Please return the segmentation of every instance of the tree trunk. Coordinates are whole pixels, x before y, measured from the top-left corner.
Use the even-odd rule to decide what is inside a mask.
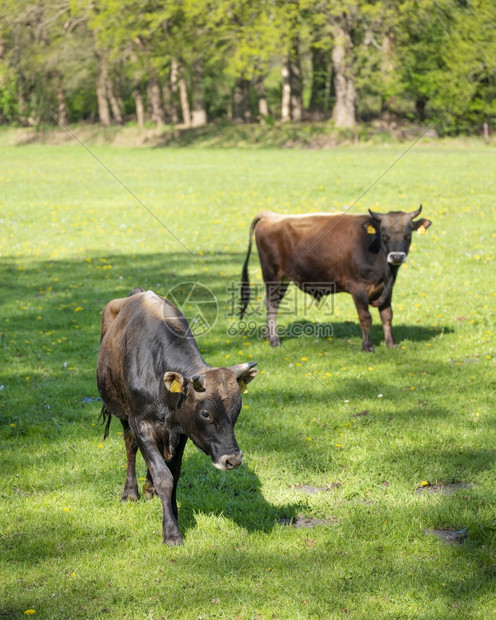
[[[236,80],[234,87],[233,98],[233,120],[240,122],[243,120],[243,91],[241,83],[241,80]]]
[[[61,76],[57,73],[55,77],[55,84],[57,100],[58,120],[62,125],[67,125],[69,121],[67,111],[67,109],[64,92],[63,92]]]
[[[133,97],[135,104],[137,123],[139,127],[144,127],[145,118],[144,101],[138,84],[135,84],[133,91]]]
[[[426,107],[428,100],[425,96],[419,95],[415,101],[415,110],[417,118],[420,122],[424,121],[426,117]]]
[[[342,25],[338,24],[334,30],[334,45],[332,53],[336,99],[333,110],[332,117],[335,122],[336,127],[347,128],[351,128],[355,126],[356,122],[355,110],[356,100],[354,78],[352,70],[352,59],[351,55],[352,47],[352,41],[349,33]]]
[[[98,111],[100,122],[105,128],[111,125],[111,118],[109,106],[107,98],[108,70],[107,60],[104,55],[99,57],[99,71],[96,88]]]
[[[123,118],[118,98],[116,97],[111,80],[109,79],[107,83],[107,97],[111,108],[112,114],[116,123],[122,125],[123,123]]]
[[[486,145],[489,144],[489,125],[487,121],[484,121],[483,124],[483,134],[484,140]]]
[[[163,84],[162,89],[162,98],[164,109],[166,122],[172,121],[174,114],[174,109],[175,107],[172,98],[171,86],[170,82],[166,79]]]
[[[243,115],[243,121],[250,124],[253,120],[251,102],[250,84],[250,80],[244,80],[242,85],[243,89],[244,108]]]
[[[281,122],[287,122],[291,120],[291,92],[290,75],[289,58],[285,57],[281,68],[282,82],[282,89],[281,112]]]
[[[302,74],[299,50],[299,41],[297,37],[294,37],[292,43],[289,59],[290,81],[290,93],[291,117],[294,122],[301,122],[303,119],[302,83]]]
[[[270,114],[267,100],[265,91],[264,80],[262,76],[258,76],[255,81],[255,88],[257,93],[258,101],[258,105],[259,119],[262,124],[264,122],[266,117]]]
[[[186,80],[184,74],[184,68],[182,63],[178,62],[178,83],[182,115],[183,119],[183,123],[185,127],[190,128],[191,126],[191,115],[188,96]]]
[[[151,115],[152,121],[156,123],[159,126],[165,123],[165,115],[161,97],[161,92],[157,77],[153,76],[149,81],[147,85],[147,97],[151,110]]]
[[[310,101],[309,109],[316,116],[326,115],[329,111],[331,73],[329,60],[330,56],[329,51],[313,45],[311,49],[312,67],[312,79]]]
[[[194,65],[192,78],[193,96],[192,125],[194,127],[202,126],[207,124],[207,114],[202,91],[203,75],[203,68],[201,59],[197,59]]]
[[[381,44],[382,59],[381,66],[381,70],[389,74],[394,70],[393,50],[394,48],[394,35],[391,33],[384,33]]]
[[[389,86],[390,86],[394,69],[394,36],[392,33],[386,32],[383,36],[381,44],[381,68],[383,83],[383,89],[389,90]],[[386,99],[382,93],[381,96],[381,112],[384,113],[391,112],[393,107],[395,98],[390,96]]]
[[[18,78],[17,82],[18,86],[17,91],[17,108],[18,114],[21,119],[24,119],[26,112],[26,103],[24,93],[24,81],[22,73],[19,70],[18,74]]]
[[[252,117],[250,101],[250,84],[248,80],[244,79],[238,79],[235,84],[233,96],[234,110],[233,120],[243,122],[252,122]]]
[[[171,61],[171,75],[170,73],[171,97],[170,116],[172,124],[177,124],[179,120],[177,109],[178,93],[178,64],[174,57]]]

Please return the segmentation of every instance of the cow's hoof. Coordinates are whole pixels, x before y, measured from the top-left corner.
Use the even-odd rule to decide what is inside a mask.
[[[279,338],[269,339],[269,343],[271,347],[276,347],[281,346],[281,342]]]
[[[397,343],[394,341],[388,341],[390,342],[386,342],[387,347],[390,348],[395,348],[397,347]]]
[[[124,492],[121,498],[122,503],[123,502],[128,501],[135,502],[138,500],[139,496],[137,493],[133,492]]]
[[[164,538],[163,543],[164,544],[171,547],[176,546],[181,546],[183,543],[181,536],[177,535],[178,536],[171,536],[167,538]]]
[[[362,345],[362,351],[370,353],[374,353],[375,351],[374,346],[371,344],[367,345]]]

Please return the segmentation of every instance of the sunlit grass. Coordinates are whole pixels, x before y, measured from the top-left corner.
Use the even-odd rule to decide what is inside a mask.
[[[425,236],[415,237],[407,264],[400,271],[393,298],[398,349],[386,350],[376,312],[372,337],[377,347],[374,356],[360,353],[361,335],[351,297],[339,294],[334,300],[334,313],[323,321],[332,327],[333,337],[289,337],[274,351],[256,335],[229,335],[230,283],[238,281],[253,216],[263,208],[294,213],[343,209],[350,204],[401,154],[401,147],[358,147],[328,151],[95,149],[95,153],[162,223],[153,218],[96,160],[79,147],[1,147],[0,242],[0,337],[1,539],[0,612],[17,618],[32,608],[39,617],[295,618],[320,617],[491,617],[494,607],[495,349],[494,336],[496,205],[494,153],[477,145],[464,150],[430,146],[416,147],[358,202],[352,211],[414,209],[421,203],[433,225]],[[246,458],[240,470],[224,473],[213,469],[208,459],[188,445],[178,492],[184,547],[172,550],[161,546],[159,500],[120,505],[125,458],[120,425],[114,420],[108,440],[102,443],[95,377],[101,310],[106,302],[140,285],[163,294],[182,281],[198,281],[211,289],[220,303],[215,327],[198,341],[205,358],[215,366],[257,359],[261,371],[245,396],[235,434]],[[425,529],[467,529],[464,544],[447,546]],[[451,495],[416,493],[423,480],[431,484],[472,483]],[[320,324],[324,312],[315,309],[279,318],[287,326],[299,320]],[[327,525],[305,530],[283,525],[298,516],[327,520]],[[252,283],[262,284],[256,252],[249,265]],[[302,309],[304,299],[299,293],[290,303]],[[262,312],[253,319],[263,326]],[[139,477],[146,473],[140,458]]]

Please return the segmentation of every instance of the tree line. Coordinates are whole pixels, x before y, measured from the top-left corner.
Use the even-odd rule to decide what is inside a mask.
[[[444,115],[440,126],[444,133],[488,129],[496,120],[496,3],[490,0],[113,0],[2,0],[0,11],[0,123],[31,124],[60,121],[65,124],[87,120],[106,126],[133,121],[141,127],[147,123],[197,127],[213,121],[259,122],[321,120],[332,119],[336,127],[349,128],[376,118],[399,118],[424,124]]]

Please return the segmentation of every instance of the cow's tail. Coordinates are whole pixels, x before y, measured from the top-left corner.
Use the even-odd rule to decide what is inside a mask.
[[[108,437],[110,425],[111,424],[112,414],[110,410],[103,404],[99,419],[102,425],[105,425],[103,439],[104,441]]]
[[[250,286],[248,269],[248,265],[252,247],[254,231],[256,226],[261,219],[263,219],[263,212],[254,218],[250,228],[248,249],[245,261],[243,266],[241,280],[241,294],[240,317],[242,320],[250,299]]]

